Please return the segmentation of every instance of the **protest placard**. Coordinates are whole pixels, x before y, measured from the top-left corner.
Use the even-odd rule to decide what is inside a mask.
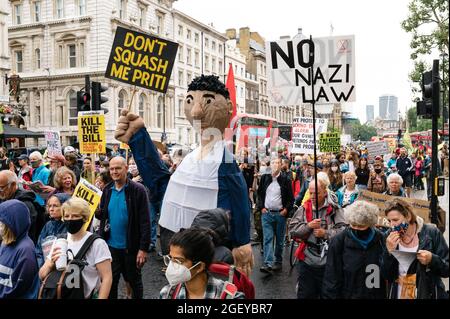
[[[78,136],[80,144],[80,154],[105,154],[106,152],[105,119],[103,111],[88,111],[84,112],[78,112]]]
[[[266,42],[266,55],[268,71],[268,90],[269,104],[275,106],[297,105],[301,103],[309,103],[313,100],[321,104],[346,102],[355,101],[355,42],[353,34],[345,36],[339,36],[319,38],[307,39],[296,38],[292,39],[284,39]],[[311,63],[313,67],[313,79],[309,71]],[[314,98],[312,94],[311,85],[314,85]],[[309,55],[310,51],[314,51],[314,56]]]
[[[389,149],[386,141],[380,141],[378,142],[367,142],[366,144],[366,148],[368,152],[369,159],[373,159],[377,156],[381,155],[385,155],[389,153]]]
[[[389,146],[390,151],[392,151],[396,148],[397,144],[397,140],[394,138],[385,138],[384,141],[386,141],[388,144],[388,148]]]
[[[91,221],[100,202],[102,194],[102,191],[95,186],[91,184],[82,177],[80,181],[74,190],[73,197],[80,198],[84,200],[89,204],[90,212],[90,217],[88,221],[85,225],[85,229],[87,228]]]
[[[325,133],[320,133],[319,146],[320,153],[321,152],[327,152],[338,153],[340,152],[341,144],[341,140],[340,135],[341,134],[337,133],[323,132]]]
[[[60,133],[56,131],[46,131],[45,133],[45,137],[47,148],[47,155],[50,156],[61,155],[62,153],[60,139]]]
[[[313,119],[305,117],[293,118],[292,129],[292,153],[303,154],[314,154],[314,145],[313,123]],[[328,119],[316,119],[316,135],[325,132],[327,129]],[[318,147],[318,143],[316,143],[316,147]]]
[[[122,149],[129,150],[130,148],[128,144],[126,143],[120,142],[120,147],[119,145],[120,149]]]
[[[379,213],[379,217],[378,224],[385,226],[390,226],[384,213],[385,207],[386,209],[385,203],[388,201],[399,197],[381,194],[364,190],[359,193],[357,200],[363,200],[371,203],[376,205],[380,209]],[[413,207],[414,213],[424,219],[425,223],[430,223],[429,212],[430,212],[429,208],[430,204],[428,201],[419,199],[409,198],[400,197],[400,198],[408,203]]]
[[[105,75],[105,77],[162,93],[166,93],[177,52],[178,44],[164,39],[140,32],[127,29],[121,27],[117,27],[113,44]]]

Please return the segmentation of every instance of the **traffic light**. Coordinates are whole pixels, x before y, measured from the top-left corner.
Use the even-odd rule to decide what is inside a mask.
[[[77,111],[79,112],[86,111],[90,111],[90,95],[88,92],[82,91],[78,91],[77,94]]]
[[[101,104],[107,102],[108,98],[101,95],[101,94],[107,90],[108,90],[108,87],[103,85],[102,86],[100,82],[94,82],[93,80],[92,85],[92,110],[103,110],[105,114],[109,111],[107,108],[101,108]]]
[[[422,81],[421,85],[422,93],[422,101],[417,102],[417,115],[425,118],[432,119],[433,93],[433,84],[432,71],[422,73]]]

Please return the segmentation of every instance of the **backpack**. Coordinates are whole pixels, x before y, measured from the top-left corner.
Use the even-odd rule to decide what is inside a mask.
[[[255,289],[253,284],[250,279],[233,265],[231,265],[224,263],[214,263],[209,266],[208,272],[213,276],[218,279],[224,280],[225,282],[223,289],[220,295],[220,299],[233,299],[234,296],[238,291],[243,293],[246,299],[255,299]],[[169,289],[168,298],[172,299],[176,299],[178,295],[181,288],[181,283]],[[231,296],[228,298],[226,297]]]
[[[84,285],[81,277],[78,279],[79,285],[76,287],[67,287],[67,277],[72,275],[74,271],[68,272],[70,269],[69,265],[76,265],[79,269],[78,274],[81,275],[84,268],[87,264],[84,257],[95,240],[101,237],[96,234],[92,234],[84,243],[75,257],[70,261],[65,269],[60,271],[54,270],[48,274],[42,282],[39,290],[38,299],[85,299],[84,292]]]

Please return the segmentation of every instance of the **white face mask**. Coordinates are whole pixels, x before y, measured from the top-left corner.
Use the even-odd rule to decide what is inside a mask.
[[[137,175],[139,173],[138,170],[137,165],[135,164],[130,164],[128,168],[129,173],[133,175]]]
[[[184,283],[190,281],[192,277],[191,274],[190,270],[198,265],[200,262],[197,263],[190,268],[187,268],[186,266],[179,264],[170,261],[165,274],[168,281],[171,286],[177,285],[181,283]]]
[[[339,167],[333,166],[335,167],[331,167],[331,169],[333,172],[337,172],[338,168]]]

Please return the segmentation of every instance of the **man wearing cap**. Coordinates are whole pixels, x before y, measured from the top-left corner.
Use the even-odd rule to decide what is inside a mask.
[[[30,189],[29,188],[28,186],[23,184],[23,181],[27,182],[31,182],[32,180],[32,169],[28,164],[29,159],[27,155],[26,154],[22,154],[17,158],[20,169],[18,173],[19,187],[19,189],[24,190]]]

